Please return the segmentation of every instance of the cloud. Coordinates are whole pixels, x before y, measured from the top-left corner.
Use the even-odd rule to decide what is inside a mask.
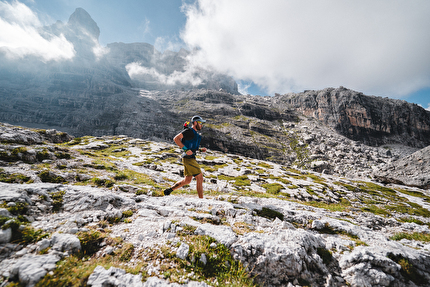
[[[298,1],[292,0],[216,0],[198,0],[195,4],[184,5],[183,10],[188,18],[181,37],[190,48],[198,50],[195,59],[200,65],[213,68],[241,80],[250,81],[267,88],[268,92],[276,92],[283,93],[308,89],[343,86],[371,94],[399,97],[430,85],[430,34],[427,30],[430,26],[430,1],[426,0],[329,0],[325,1],[315,0]]]
[[[40,58],[44,61],[50,61],[67,60],[72,59],[75,55],[75,51],[73,46],[62,33],[58,36],[44,33],[43,37],[39,31],[42,25],[37,16],[25,5],[17,1],[9,2],[0,1],[0,53],[4,53],[7,57],[12,59],[21,58],[28,56],[33,56]]]
[[[171,86],[179,84],[190,84],[196,86],[202,83],[202,79],[200,77],[196,76],[197,72],[194,67],[188,66],[183,72],[175,71],[171,74],[167,75],[160,73],[153,67],[149,68],[143,66],[136,62],[126,65],[126,69],[131,79],[136,80],[155,81],[162,84]]]
[[[428,103],[428,108],[427,106],[426,110],[430,111],[430,103]]]
[[[156,49],[159,51],[163,52],[166,50],[174,51],[178,51],[182,48],[183,44],[183,43],[178,40],[177,38],[173,37],[157,37],[154,44],[155,49]]]

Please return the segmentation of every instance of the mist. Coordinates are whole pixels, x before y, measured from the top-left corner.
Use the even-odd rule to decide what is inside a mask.
[[[0,53],[9,59],[21,59],[25,57],[30,56],[37,58],[45,62],[50,61],[57,61],[70,60],[74,57],[76,52],[72,43],[69,42],[63,34],[57,35],[45,33],[40,30],[43,26],[35,13],[24,4],[15,1],[11,3],[0,2]]]

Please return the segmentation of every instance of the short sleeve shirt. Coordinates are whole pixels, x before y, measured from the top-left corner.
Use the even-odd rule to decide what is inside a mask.
[[[182,132],[183,138],[183,140],[188,141],[188,140],[192,140],[194,138],[194,134],[192,130],[189,128],[187,129]]]

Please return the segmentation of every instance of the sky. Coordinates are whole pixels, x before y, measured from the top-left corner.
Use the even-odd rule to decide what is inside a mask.
[[[16,58],[31,53],[38,53],[46,60],[60,61],[73,57],[72,48],[65,38],[53,37],[48,41],[37,34],[37,27],[54,24],[58,19],[65,23],[77,7],[85,8],[100,28],[99,44],[101,48],[112,42],[144,42],[154,45],[158,51],[186,49],[194,52],[191,62],[196,65],[231,75],[238,82],[240,92],[252,94],[269,95],[342,86],[365,94],[406,100],[420,105],[430,110],[430,16],[430,0],[215,0],[10,0],[0,0],[0,49],[14,49]]]

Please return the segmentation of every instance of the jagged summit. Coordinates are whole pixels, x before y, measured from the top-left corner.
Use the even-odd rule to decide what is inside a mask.
[[[92,18],[88,12],[82,8],[76,8],[76,9],[73,14],[69,17],[68,24],[70,27],[79,28],[83,28],[93,37],[98,40],[98,39],[100,35],[100,30],[97,24]]]

